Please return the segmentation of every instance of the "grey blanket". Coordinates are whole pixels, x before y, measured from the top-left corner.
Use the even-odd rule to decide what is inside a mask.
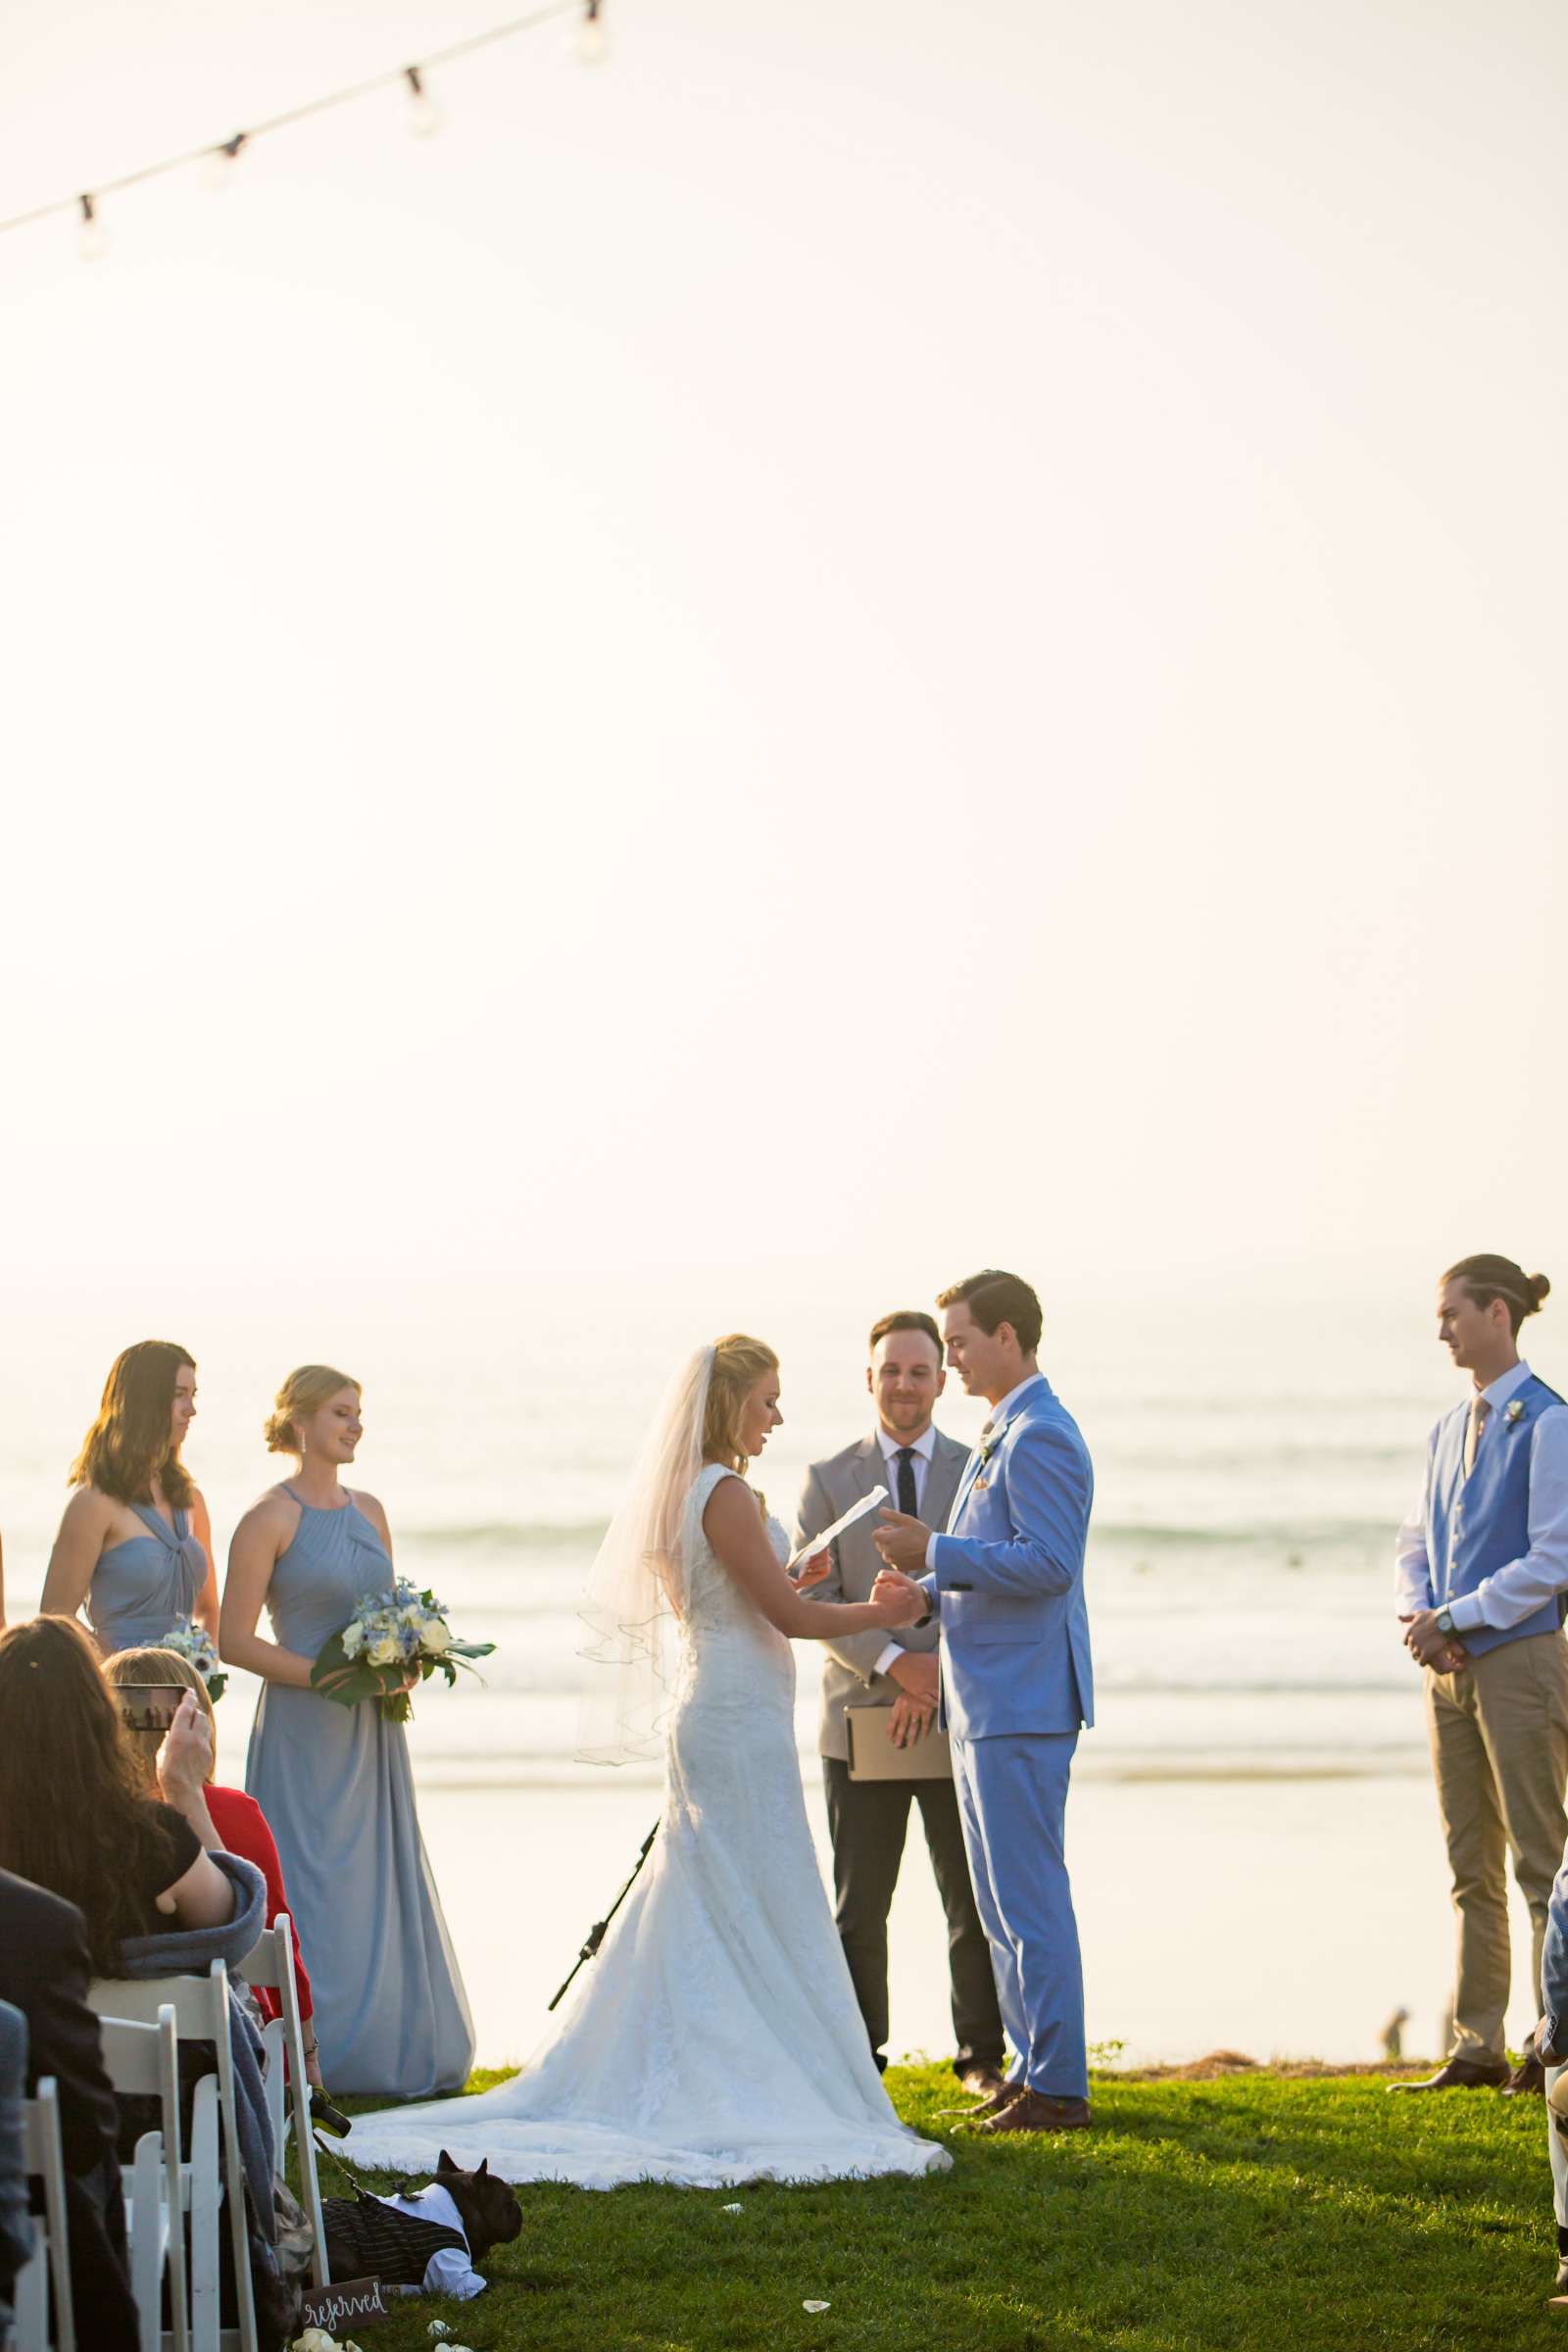
[[[124,1977],[140,1981],[167,1975],[206,1975],[216,1957],[233,1972],[252,1949],[265,1928],[266,1887],[262,1874],[250,1861],[217,1850],[210,1858],[235,1884],[234,1917],[220,1927],[124,1938],[122,1948]],[[261,2070],[262,2048],[260,2034],[230,1984],[229,2030],[233,2058],[241,2156],[255,2221],[270,2247],[275,2239],[272,2186],[273,2159],[270,2120]]]

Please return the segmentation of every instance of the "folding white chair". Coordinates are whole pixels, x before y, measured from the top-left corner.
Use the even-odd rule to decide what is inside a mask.
[[[285,2146],[291,2127],[299,2162],[302,2202],[313,2232],[312,2278],[317,2287],[328,2285],[320,2193],[305,2066],[303,2032],[293,1961],[293,1936],[289,1915],[281,1911],[240,1965],[239,1973],[251,1986],[270,1990],[276,1995],[282,2015],[268,2021],[264,2030],[264,2078],[271,2120],[276,2176],[283,2179]]]
[[[126,2188],[126,2224],[132,2296],[137,2307],[141,2352],[190,2352],[185,2271],[183,2209],[187,2193],[181,2159],[177,2048],[174,2007],[168,2002],[160,2005],[156,2026],[111,2017],[100,2017],[104,2064],[116,2093],[156,2097],[160,2101],[162,2128],[137,2139]],[[172,2328],[162,2327],[163,2279],[168,2271]]]
[[[56,2352],[75,2352],[75,2329],[70,2272],[64,2162],[56,2082],[53,2077],[40,2079],[35,2096],[24,2103],[24,2159],[28,2175],[42,2178],[45,2213],[33,2216],[34,2249],[16,2279],[14,2294],[15,2352],[47,2352],[52,2340]],[[53,2279],[56,2326],[51,2339],[49,2317],[49,2288]]]
[[[207,1977],[172,1976],[148,1980],[99,1979],[89,1984],[88,2001],[99,2015],[154,2024],[163,2005],[173,2007],[178,2040],[211,2043],[216,2055],[216,2073],[202,2077],[195,2086],[189,2157],[182,2169],[182,2199],[190,2221],[190,2289],[188,2313],[192,2352],[260,2352],[250,2270],[243,2169],[229,2020],[229,1988],[222,1963],[215,1958]],[[237,2328],[220,2328],[219,2296],[220,2188],[226,2203],[238,2321]]]

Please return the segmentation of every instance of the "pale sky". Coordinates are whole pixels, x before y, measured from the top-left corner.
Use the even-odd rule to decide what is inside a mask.
[[[432,78],[446,127],[415,142],[396,92],[257,145],[220,197],[187,174],[104,205],[111,254],[82,266],[67,220],[0,239],[4,430],[5,1191],[0,1268],[49,1282],[171,1266],[267,1282],[283,1272],[886,1257],[1137,1271],[1335,1261],[1430,1267],[1494,1247],[1568,1279],[1562,855],[1568,16],[1553,0],[608,0],[613,61],[585,74],[547,29]],[[0,23],[0,213],[71,191],[458,38],[506,13],[475,1],[13,0]]]

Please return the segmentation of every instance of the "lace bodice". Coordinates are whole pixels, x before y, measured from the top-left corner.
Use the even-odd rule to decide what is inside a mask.
[[[717,1486],[732,1473],[719,1464],[708,1464],[699,1475],[688,1503],[683,1542],[686,1587],[682,1616],[683,1630],[688,1639],[722,1629],[766,1633],[774,1642],[783,1642],[714,1555],[703,1530],[703,1514]],[[788,1538],[782,1525],[770,1516],[764,1521],[767,1537],[781,1565],[789,1555]]]

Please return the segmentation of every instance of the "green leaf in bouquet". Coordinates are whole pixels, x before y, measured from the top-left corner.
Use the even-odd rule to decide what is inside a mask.
[[[343,1647],[341,1633],[328,1639],[311,1668],[311,1685],[328,1698],[349,1707],[370,1698],[383,1699],[402,1678],[404,1667],[378,1668],[370,1665],[364,1657],[349,1658]],[[343,1678],[332,1683],[333,1676]]]

